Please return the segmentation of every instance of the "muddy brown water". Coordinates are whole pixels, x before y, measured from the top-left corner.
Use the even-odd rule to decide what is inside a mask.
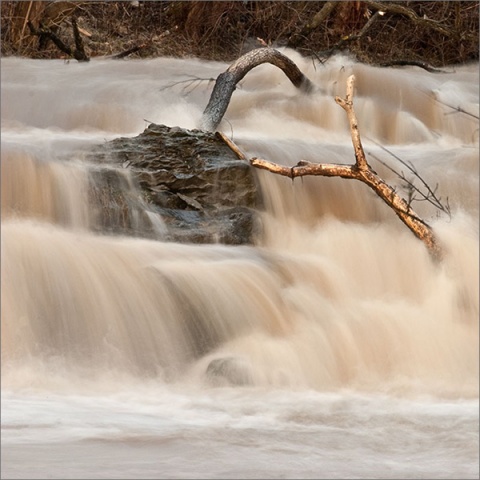
[[[221,127],[248,154],[292,166],[299,160],[352,163],[353,155],[345,113],[332,99],[345,93],[345,79],[353,72],[358,80],[355,105],[366,152],[397,168],[394,157],[378,147],[378,143],[413,166],[451,207],[451,219],[424,202],[414,207],[434,228],[447,254],[440,264],[433,263],[425,248],[366,186],[342,179],[306,178],[293,181],[256,171],[264,202],[261,234],[254,245],[186,244],[166,241],[162,217],[152,219],[157,228],[153,239],[117,235],[92,229],[92,210],[87,201],[89,172],[100,167],[84,152],[115,137],[139,135],[150,122],[193,129],[197,126],[212,87],[205,81],[193,90],[184,84],[162,88],[192,75],[211,79],[227,67],[222,63],[162,58],[119,62],[93,59],[88,65],[9,58],[1,60],[2,118],[1,158],[2,230],[1,255],[2,303],[2,478],[478,478],[478,266],[478,119],[445,106],[444,103],[478,116],[478,64],[456,67],[446,74],[431,74],[417,68],[381,69],[357,64],[345,57],[335,57],[322,67],[287,51],[319,89],[309,97],[297,92],[279,70],[267,65],[253,69],[236,91]],[[389,181],[403,188],[387,168],[371,160],[375,169]],[[130,195],[137,195],[128,170],[120,166]]]

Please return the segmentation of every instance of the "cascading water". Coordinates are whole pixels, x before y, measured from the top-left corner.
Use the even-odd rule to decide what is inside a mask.
[[[133,235],[126,236],[101,228],[102,186],[95,172],[108,168],[117,176],[127,198],[138,196],[128,170],[98,165],[87,153],[93,146],[120,136],[137,136],[149,122],[195,129],[212,88],[205,83],[187,96],[181,85],[161,88],[191,75],[211,79],[227,67],[221,63],[165,59],[116,62],[101,59],[84,64],[2,58],[2,266],[2,475],[6,478],[387,478],[478,478],[478,264],[478,65],[458,67],[446,74],[431,74],[417,68],[383,69],[361,65],[339,56],[315,70],[310,61],[287,51],[319,89],[308,97],[296,91],[280,70],[265,64],[251,71],[234,95],[221,128],[248,154],[292,166],[300,160],[329,163],[354,163],[345,113],[332,98],[344,94],[346,78],[353,72],[357,79],[355,105],[366,152],[401,170],[389,151],[412,165],[451,207],[452,218],[439,214],[427,201],[413,206],[434,228],[446,255],[440,263],[433,262],[425,247],[365,185],[338,178],[309,177],[293,181],[262,171],[256,172],[265,208],[261,215],[261,234],[254,246],[180,244],[164,241],[165,227],[160,217],[133,209],[118,208]],[[371,164],[385,180],[403,186],[388,168],[368,157]],[[152,239],[134,237],[135,230],[144,222],[152,222]]]

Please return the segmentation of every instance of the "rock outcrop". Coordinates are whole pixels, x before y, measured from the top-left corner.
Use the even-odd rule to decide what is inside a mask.
[[[208,132],[151,124],[144,132],[133,138],[118,138],[95,149],[91,157],[92,162],[100,166],[92,170],[91,204],[94,210],[98,228],[106,228],[113,233],[150,237],[161,237],[166,240],[179,242],[241,244],[251,243],[256,231],[254,209],[259,201],[252,167],[245,161],[239,159],[218,134]]]

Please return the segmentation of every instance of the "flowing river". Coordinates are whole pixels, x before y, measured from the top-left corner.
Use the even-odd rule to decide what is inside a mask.
[[[361,65],[338,55],[322,66],[286,51],[317,87],[309,96],[296,91],[282,72],[269,64],[252,69],[235,92],[220,128],[247,154],[290,166],[302,161],[352,164],[354,157],[345,112],[334,102],[334,95],[344,95],[346,78],[354,72],[357,82],[354,104],[365,149],[372,167],[405,197],[409,193],[388,166],[412,176],[394,157],[410,164],[451,210],[451,217],[424,201],[412,206],[433,228],[445,252],[441,263],[432,260],[427,250],[372,191],[359,182],[338,178],[306,177],[292,181],[265,171],[255,171],[264,201],[261,233],[254,245],[237,246],[181,244],[162,240],[162,227],[154,240],[94,230],[88,195],[89,172],[100,167],[85,154],[95,146],[120,136],[138,136],[151,122],[192,129],[197,126],[214,84],[194,78],[215,78],[228,64],[190,59],[111,60],[96,59],[87,64],[7,58],[1,59],[1,270],[2,478],[138,478],[432,478],[471,479],[479,477],[479,122],[479,64],[449,68],[447,73],[429,73],[417,67],[385,69]],[[195,331],[215,340],[213,349],[198,352]],[[229,371],[228,375],[210,375],[213,369]]]

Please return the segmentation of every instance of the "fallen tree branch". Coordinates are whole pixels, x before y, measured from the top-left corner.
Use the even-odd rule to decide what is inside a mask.
[[[412,60],[403,60],[393,60],[379,64],[379,66],[383,67],[400,66],[416,66],[421,68],[431,73],[448,73],[447,71],[436,68],[422,61]]]
[[[145,48],[151,44],[152,40],[138,45],[137,45],[119,53],[108,56],[107,58],[112,59],[122,59]],[[166,30],[161,34],[156,36],[154,39],[157,43],[165,38],[171,34],[171,30]],[[173,30],[175,31],[177,28],[176,26]]]
[[[347,87],[345,100],[337,96],[335,98],[336,103],[342,107],[346,111],[349,124],[355,153],[356,167],[360,170],[371,170],[370,166],[367,163],[360,136],[356,116],[353,107],[353,98],[355,77],[352,74],[347,80]]]
[[[437,102],[447,107],[448,107],[455,111],[450,113],[462,113],[479,121],[480,117],[479,116],[468,112],[459,106],[456,107],[448,104],[438,99],[436,95],[435,94],[434,98]]]
[[[300,71],[294,62],[277,50],[270,48],[258,48],[247,53],[234,62],[227,70],[218,76],[208,104],[203,113],[200,125],[201,130],[214,131],[218,127],[226,111],[233,93],[238,82],[242,80],[249,71],[260,64],[269,63],[281,69],[295,86],[301,90],[308,93],[313,90],[313,85],[309,79]]]
[[[75,48],[73,49],[62,41],[49,27],[40,26],[37,30],[29,20],[27,24],[32,35],[38,36],[40,40],[45,39],[50,39],[56,46],[59,50],[80,62],[87,62],[91,59],[86,55],[81,37],[76,20],[73,16],[71,21],[75,44]]]
[[[353,97],[355,77],[351,75],[347,81],[347,92],[345,98],[336,97],[334,101],[346,111],[350,127],[351,137],[355,153],[355,165],[329,164],[317,164],[301,161],[295,167],[288,167],[279,165],[264,159],[252,158],[249,163],[254,167],[267,170],[274,173],[292,178],[309,175],[336,177],[359,180],[368,186],[391,208],[400,219],[412,232],[418,238],[424,243],[434,258],[438,260],[441,256],[441,250],[431,227],[416,214],[407,201],[397,194],[395,189],[382,180],[367,162],[361,141],[355,112],[353,106]]]
[[[143,44],[135,46],[126,50],[113,55],[107,58],[114,59],[122,59],[126,57],[143,49],[148,46],[148,43],[143,43]]]
[[[240,160],[247,160],[247,158],[245,155],[232,140],[229,139],[224,133],[220,132],[216,132],[216,135],[223,140],[226,144],[236,155]]]
[[[365,3],[367,6],[379,11],[398,14],[408,17],[414,24],[424,26],[436,31],[448,37],[453,36],[455,31],[446,27],[438,22],[428,18],[419,16],[412,10],[402,5],[370,0],[366,0]]]
[[[327,1],[323,6],[320,11],[315,14],[313,18],[302,27],[299,33],[294,34],[288,39],[287,47],[292,48],[297,48],[306,41],[310,33],[319,27],[323,23],[325,22],[332,12],[337,6],[339,2],[333,1]]]
[[[425,192],[416,186],[412,180],[407,179],[407,178],[403,171],[399,172],[370,152],[370,155],[404,182],[404,183],[409,195],[408,203],[409,207],[414,201],[426,201],[428,202],[440,211],[451,217],[451,213],[448,196],[444,203],[441,198],[437,195],[438,183],[433,190],[418,172],[414,165],[403,160],[385,147],[372,139],[368,139],[371,141],[394,158],[401,164],[406,167],[411,174],[421,182],[425,189]],[[419,194],[420,198],[416,197],[415,194]]]
[[[75,49],[73,53],[74,58],[78,61],[88,61],[90,60],[85,51],[82,38],[78,27],[76,18],[73,16],[71,20],[73,32],[75,45]]]

